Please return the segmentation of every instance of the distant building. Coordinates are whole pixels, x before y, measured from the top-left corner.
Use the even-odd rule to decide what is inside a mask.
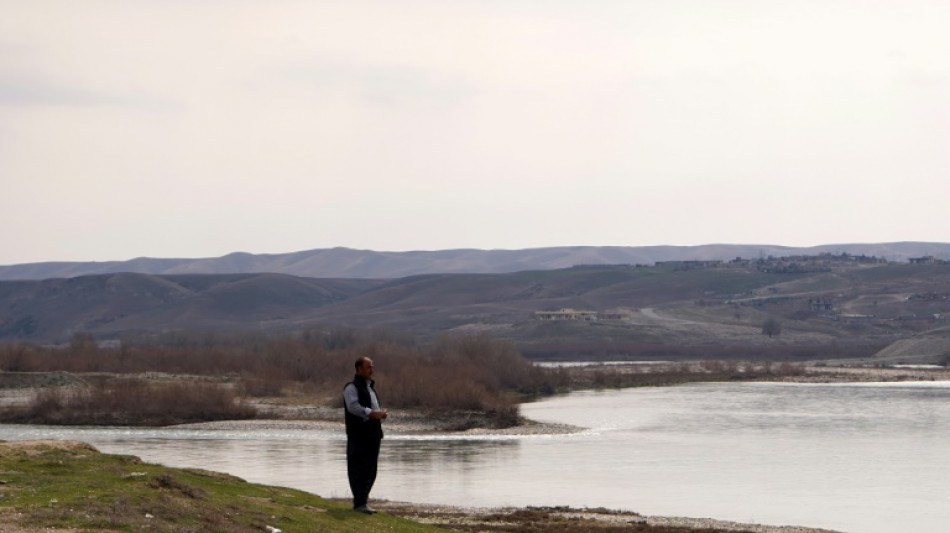
[[[707,260],[703,261],[697,260],[679,260],[675,261],[659,261],[654,264],[658,267],[668,267],[677,270],[688,270],[712,268],[721,266],[723,262],[720,260]]]
[[[911,264],[934,264],[940,263],[944,262],[940,260],[933,256],[924,256],[922,257],[913,257],[908,259]]]
[[[575,264],[570,268],[602,268],[606,269],[621,268],[629,268],[632,266],[629,264],[618,264],[598,263],[593,264]]]
[[[563,308],[555,311],[535,311],[535,319],[545,321],[556,321],[579,320],[587,321],[608,320],[623,320],[624,314],[620,312],[601,312],[590,310],[577,310],[569,308]]]
[[[538,320],[546,320],[550,321],[563,320],[582,320],[591,321],[597,319],[597,312],[589,310],[578,310],[567,308],[563,308],[556,311],[535,311],[535,318]]]
[[[868,323],[874,322],[877,318],[873,315],[857,314],[839,314],[838,317],[841,320],[851,324]]]

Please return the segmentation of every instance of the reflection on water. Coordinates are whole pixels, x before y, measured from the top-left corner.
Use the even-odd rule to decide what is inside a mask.
[[[439,503],[448,501],[440,499],[438,495],[449,492],[454,494],[452,503],[477,502],[485,487],[486,473],[493,472],[518,459],[520,445],[518,440],[459,440],[387,439],[381,454],[380,473],[374,495],[394,500]]]
[[[514,505],[565,505],[622,508],[649,514],[705,516],[747,522],[807,525],[863,533],[903,531],[942,532],[950,519],[950,459],[945,449],[950,440],[950,383],[852,385],[708,384],[602,392],[583,392],[523,406],[528,417],[591,428],[573,435],[512,437],[465,437],[446,435],[388,435],[383,445],[379,478],[372,496],[386,499],[479,506]],[[349,497],[345,473],[345,439],[338,432],[261,430],[242,432],[176,429],[68,428],[0,426],[0,439],[66,438],[88,441],[104,452],[132,454],[151,462],[224,471],[255,482],[295,487],[331,497]]]
[[[494,463],[503,461],[516,454],[519,441],[513,439],[501,440],[455,440],[393,439],[386,440],[385,452],[388,459],[410,468],[427,468],[433,465],[451,463],[465,469],[473,469],[481,467],[487,462]]]

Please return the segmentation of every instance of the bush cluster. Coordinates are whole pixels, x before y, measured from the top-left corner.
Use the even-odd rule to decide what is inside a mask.
[[[563,372],[535,367],[510,344],[487,336],[445,336],[423,347],[410,337],[337,329],[281,337],[180,335],[146,342],[125,342],[117,347],[100,347],[87,336],[79,335],[66,347],[53,348],[11,343],[0,344],[0,372],[45,372],[62,371],[84,375],[92,373],[126,376],[155,372],[192,376],[230,377],[236,385],[179,383],[176,391],[170,383],[161,385],[125,379],[68,392],[64,389],[50,389],[36,399],[30,414],[15,415],[53,423],[169,423],[162,420],[241,418],[252,415],[239,398],[277,396],[292,388],[305,388],[327,398],[327,402],[337,406],[343,385],[353,377],[355,360],[364,355],[375,359],[379,392],[387,407],[424,409],[436,411],[476,412],[496,418],[496,425],[511,425],[518,421],[517,401],[525,396],[549,394],[566,387],[569,379]]]
[[[745,381],[766,380],[805,375],[805,367],[803,363],[786,362],[757,362],[724,360],[704,360],[690,363],[684,362],[666,365],[657,365],[641,372],[631,371],[619,372],[609,367],[592,366],[575,370],[572,374],[572,383],[574,387],[613,388],[652,386],[664,386],[695,382]]]
[[[438,340],[428,349],[404,354],[398,359],[401,364],[380,371],[388,404],[408,408],[479,412],[493,418],[495,426],[509,426],[518,423],[518,401],[526,397],[550,394],[569,387],[569,376],[561,370],[539,368],[523,358],[511,344],[486,336],[447,336]]]
[[[526,358],[534,360],[682,360],[741,360],[764,361],[802,361],[843,358],[852,359],[869,357],[888,345],[889,341],[870,339],[857,341],[804,344],[689,344],[684,343],[670,344],[618,341],[607,345],[600,342],[537,342],[522,348],[522,353]]]
[[[69,387],[50,387],[42,389],[32,403],[22,408],[7,408],[5,420],[13,422],[78,425],[92,424],[107,425],[140,425],[155,426],[223,419],[241,419],[252,418],[255,414],[255,409],[237,400],[233,391],[220,384],[196,382],[150,382],[139,379],[118,379],[81,388]]]

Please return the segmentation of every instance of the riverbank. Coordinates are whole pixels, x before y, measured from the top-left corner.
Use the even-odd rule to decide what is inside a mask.
[[[736,523],[703,518],[648,516],[629,511],[623,512],[608,509],[546,508],[468,508],[383,501],[378,504],[388,517],[403,517],[417,522],[455,530],[505,533],[530,532],[569,532],[636,531],[655,533],[708,533],[718,531],[766,533],[824,533],[828,530],[800,526],[785,526]],[[226,430],[245,429],[249,430],[272,429],[307,432],[312,430],[343,433],[339,408],[299,401],[277,398],[260,400],[263,406],[286,418],[212,422],[175,427]],[[816,383],[843,382],[950,381],[946,369],[825,367],[817,366],[797,376],[789,376],[778,380]],[[453,427],[466,426],[458,419],[476,415],[463,413],[448,416],[417,411],[395,410],[387,425],[389,435],[447,432]],[[503,429],[470,428],[453,432],[460,435],[497,434],[522,435],[558,434],[582,431],[576,426],[552,425],[526,421],[522,425]],[[21,468],[6,466],[0,467],[1,493],[9,509],[14,507],[6,494],[15,486],[8,474]],[[166,485],[174,488],[183,477],[171,473],[169,477],[155,477],[159,489]],[[321,507],[348,517],[351,513],[344,502],[337,502],[335,507]],[[613,506],[636,509],[636,505],[613,502]],[[1,531],[18,531],[7,527],[0,522]],[[629,365],[630,371],[637,371],[639,365]],[[111,501],[119,501],[122,496],[110,496]],[[54,510],[62,513],[62,506],[53,506]],[[93,455],[84,452],[84,461]],[[181,486],[187,493],[190,483]],[[287,533],[300,529],[283,528]],[[137,468],[134,472],[145,472],[144,468]],[[87,531],[73,527],[70,531]],[[96,531],[110,531],[99,527]],[[79,487],[85,481],[77,481]]]
[[[383,512],[370,517],[351,511],[348,501],[327,499],[298,490],[250,483],[230,475],[203,470],[174,468],[145,463],[135,456],[102,454],[86,443],[71,441],[21,441],[0,443],[0,494],[4,500],[0,510],[0,530],[11,533],[25,533],[38,530],[77,533],[115,531],[193,531],[238,533],[257,531],[320,531],[326,533],[347,533],[370,530],[385,530],[406,533],[422,533],[447,530],[492,533],[609,533],[631,532],[654,533],[704,533],[727,532],[770,533],[835,533],[828,530],[794,526],[768,526],[727,522],[701,518],[655,517],[604,509],[544,508],[465,508],[382,501],[373,503]]]
[[[635,362],[581,363],[566,368],[572,390],[587,388],[618,388],[644,386],[665,386],[696,382],[751,381],[814,383],[886,382],[913,381],[950,381],[950,368],[936,365],[897,365],[889,366],[873,365],[862,361],[801,363],[739,361],[730,360],[706,360],[702,361],[653,362],[639,363]]]
[[[848,383],[950,381],[950,368],[836,366],[822,365],[802,365],[798,371],[758,373],[755,380],[743,379],[743,367],[738,365],[730,369],[727,363],[718,362],[710,371],[710,362],[682,363],[655,362],[651,363],[629,363],[593,364],[571,368],[572,380],[579,382],[591,382],[591,377],[603,372],[630,377],[641,376],[666,376],[677,375],[684,379],[660,385],[640,385],[645,386],[671,386],[704,381],[703,377],[712,374],[718,378],[710,381],[764,381],[798,383]],[[422,410],[394,409],[385,423],[386,431],[395,434],[451,433],[462,435],[546,435],[574,433],[585,429],[579,426],[545,423],[522,418],[520,424],[508,427],[493,427],[489,418],[485,414],[476,412],[431,412]],[[250,430],[257,429],[342,431],[343,423],[339,407],[327,407],[327,399],[274,397],[253,400],[253,405],[258,413],[257,418],[245,420],[227,420],[178,425],[174,427],[220,430]]]
[[[518,436],[566,434],[581,431],[585,428],[563,424],[545,423],[524,419],[520,425],[501,428],[494,428],[478,425],[464,429],[456,429],[466,426],[466,417],[479,418],[478,413],[445,415],[429,413],[419,410],[391,410],[389,418],[384,423],[385,432],[390,435],[408,435],[449,433],[460,435],[505,435]],[[231,431],[260,430],[313,431],[344,432],[344,426],[340,409],[315,406],[298,406],[291,408],[283,408],[281,416],[276,418],[216,421],[176,425],[175,428]]]
[[[799,526],[768,526],[727,522],[703,518],[645,516],[631,512],[620,512],[602,509],[529,508],[504,508],[500,509],[456,508],[439,505],[420,505],[411,503],[381,502],[378,506],[390,512],[451,527],[465,524],[467,531],[529,531],[528,524],[547,524],[554,528],[559,520],[578,528],[591,526],[587,523],[567,521],[566,517],[581,517],[595,524],[590,531],[612,527],[631,527],[635,524],[696,528],[685,531],[745,531],[783,533],[800,532],[818,532],[822,529]],[[773,381],[804,383],[928,382],[935,381],[950,381],[950,373],[941,368],[878,368],[844,367],[840,368],[817,366],[799,376],[782,378]],[[418,432],[437,427],[436,423],[418,419],[420,415],[406,416],[407,420],[400,420],[401,414],[393,416],[391,433]],[[507,434],[522,434],[529,435],[547,432],[568,432],[582,430],[576,427],[546,427],[542,424],[534,425],[529,425],[503,430]],[[327,420],[328,424],[318,426],[324,429],[342,431],[342,426]],[[325,412],[330,416],[339,416],[338,409],[332,408]],[[289,421],[277,421],[276,424],[293,423]],[[285,424],[276,427],[293,427]],[[569,531],[584,531],[582,528]],[[630,528],[621,531],[636,531]],[[296,426],[302,428],[316,426]]]
[[[950,381],[950,368],[946,367],[925,365],[885,366],[887,367],[855,365],[846,366],[816,365],[804,366],[804,373],[800,376],[791,376],[782,381],[812,383],[896,382],[931,381]]]
[[[439,528],[385,513],[370,517],[352,511],[348,505],[331,501],[301,490],[250,483],[231,475],[199,469],[174,468],[146,463],[135,456],[104,454],[82,441],[47,441],[0,442],[0,531],[11,533],[46,531],[65,533],[94,533],[126,531],[236,533],[319,531],[326,533],[352,533],[384,530],[399,533],[435,533]]]
[[[457,530],[474,531],[481,533],[533,533],[537,532],[554,533],[619,533],[623,532],[666,533],[704,533],[727,532],[752,533],[840,533],[831,530],[798,526],[780,526],[742,523],[704,518],[648,516],[633,512],[619,511],[600,508],[543,507],[469,508],[396,502],[380,502],[373,505],[385,512],[419,522]]]
[[[805,383],[847,383],[925,381],[950,381],[950,369],[943,367],[902,366],[898,367],[816,364],[762,363],[734,361],[577,363],[563,368],[569,376],[570,390],[611,389],[634,387],[672,386],[701,382],[761,381]],[[277,395],[262,397],[244,397],[240,401],[254,413],[253,417],[237,420],[230,418],[214,421],[179,424],[175,427],[238,430],[242,429],[341,430],[342,421],[336,398],[288,389]],[[507,418],[500,419],[491,412],[448,410],[393,409],[386,425],[388,431],[397,434],[442,433],[498,435],[529,435],[574,433],[584,428],[536,422],[522,418],[515,423]],[[46,391],[55,389],[66,391],[64,398],[88,385],[82,376],[61,372],[44,373],[1,373],[5,379],[0,389],[0,409],[22,410]],[[171,383],[210,379],[183,375],[150,373],[134,379]],[[64,423],[40,418],[33,423]]]

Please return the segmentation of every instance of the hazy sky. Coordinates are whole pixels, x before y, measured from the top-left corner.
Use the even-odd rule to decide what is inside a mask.
[[[383,1],[257,0],[0,0],[0,264],[55,260],[121,260],[137,257],[211,257],[235,251],[274,253],[339,246],[380,250],[729,243],[803,245],[911,240],[948,241],[947,202],[950,192],[950,1],[847,0]]]

